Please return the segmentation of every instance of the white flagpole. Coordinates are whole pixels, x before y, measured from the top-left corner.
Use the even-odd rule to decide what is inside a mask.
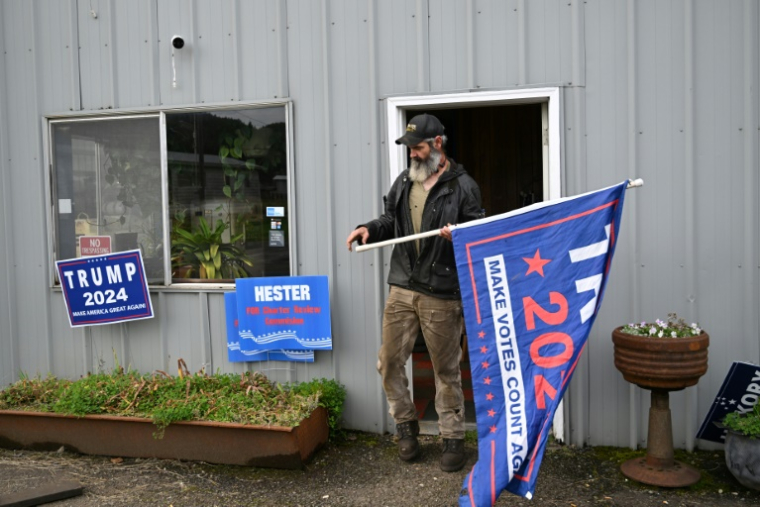
[[[358,252],[362,252],[373,249],[425,238],[440,235],[440,230],[434,230],[379,242],[364,245],[360,244],[354,249]],[[628,182],[627,189],[640,187],[644,184],[643,179],[638,178],[636,179],[629,179]],[[457,225],[452,225],[448,227],[452,231],[457,228]]]

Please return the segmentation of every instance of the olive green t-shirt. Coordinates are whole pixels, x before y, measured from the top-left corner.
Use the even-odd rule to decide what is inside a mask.
[[[420,232],[423,211],[425,203],[429,194],[429,190],[425,191],[423,184],[419,182],[414,182],[410,190],[409,197],[409,202],[410,214],[415,235]],[[420,247],[420,243],[418,239],[415,242],[417,253],[419,255]]]

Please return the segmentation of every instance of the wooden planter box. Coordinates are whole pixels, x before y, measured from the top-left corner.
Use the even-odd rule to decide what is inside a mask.
[[[150,419],[130,417],[94,416],[77,417],[57,414],[15,411],[0,411],[0,448],[54,451],[63,446],[68,450],[85,454],[126,457],[161,458],[200,461],[221,464],[294,469],[302,467],[319,447],[326,443],[329,431],[326,409],[319,407],[296,427],[257,426],[228,423],[206,422],[177,422],[167,427],[162,439],[152,437],[157,428]]]

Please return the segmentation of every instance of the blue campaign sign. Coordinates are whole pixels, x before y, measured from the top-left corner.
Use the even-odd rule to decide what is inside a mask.
[[[241,351],[284,350],[332,350],[330,308],[327,276],[301,276],[299,277],[273,277],[236,279],[237,307]]]
[[[314,362],[314,352],[311,350],[277,350],[273,351],[259,350],[246,351],[241,349],[241,338],[239,332],[239,323],[237,317],[237,300],[235,292],[224,293],[227,334],[228,358],[229,362],[246,362],[275,360],[280,361],[303,362]]]
[[[140,250],[134,250],[90,257],[57,261],[56,266],[68,314],[71,327],[109,324],[131,320],[147,319],[154,316]]]
[[[716,424],[721,422],[728,413],[736,412],[745,413],[750,412],[760,397],[760,366],[743,362],[734,362],[730,368],[718,393],[697,434],[697,438],[720,443],[725,443],[726,430]]]

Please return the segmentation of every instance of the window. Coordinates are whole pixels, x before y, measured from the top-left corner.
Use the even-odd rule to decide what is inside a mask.
[[[149,283],[154,285],[212,281],[233,282],[235,278],[289,275],[291,266],[289,229],[287,109],[285,105],[216,110],[172,111],[143,115],[56,119],[50,121],[50,136],[54,199],[54,244],[56,260],[136,249],[141,250]],[[162,123],[165,127],[165,149],[162,149]]]

